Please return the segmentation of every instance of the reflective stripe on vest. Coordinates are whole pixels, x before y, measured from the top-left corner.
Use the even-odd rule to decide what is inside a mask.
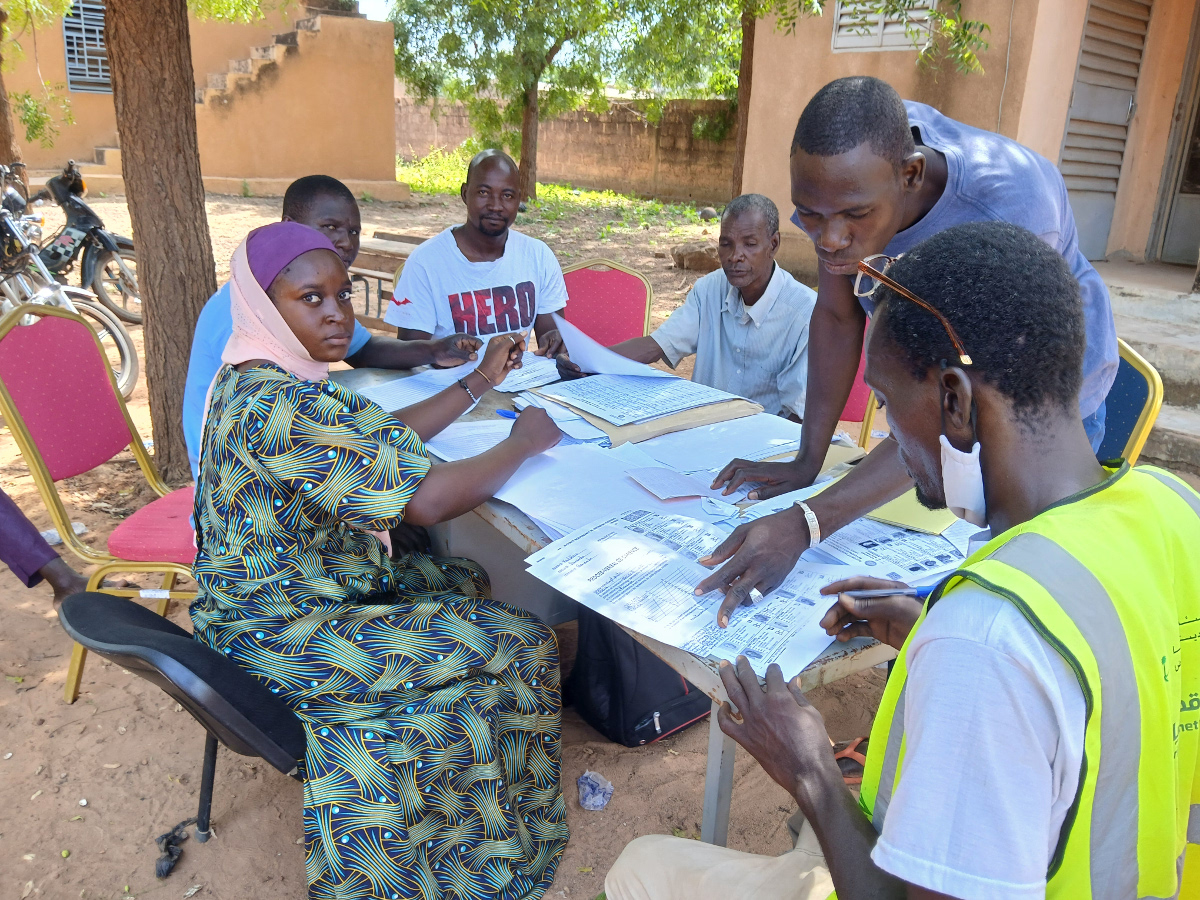
[[[1022,571],[1037,581],[1068,614],[1091,648],[1101,676],[1102,708],[1110,713],[1101,716],[1101,752],[1091,819],[1091,884],[1095,900],[1135,897],[1138,880],[1138,779],[1141,727],[1140,705],[1132,657],[1119,615],[1106,590],[1084,565],[1048,538],[1036,533],[1026,533],[1018,536],[997,550],[991,558]],[[1076,810],[1073,805],[1064,824],[1064,841]],[[1082,788],[1088,761],[1085,756],[1078,787]]]

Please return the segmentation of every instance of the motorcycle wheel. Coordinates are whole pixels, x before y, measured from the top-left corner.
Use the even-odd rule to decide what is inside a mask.
[[[112,370],[119,390],[124,398],[128,399],[134,391],[139,375],[139,360],[131,337],[118,318],[107,308],[95,302],[73,298],[73,303],[79,313],[95,331]]]
[[[99,250],[91,286],[101,303],[123,321],[132,324],[143,323],[142,306],[137,278],[136,252],[132,243],[122,238],[118,243],[119,251]]]

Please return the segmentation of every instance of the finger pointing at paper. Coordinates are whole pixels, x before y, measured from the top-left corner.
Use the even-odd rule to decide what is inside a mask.
[[[751,592],[756,589],[764,596],[779,586],[792,570],[808,543],[807,527],[801,514],[797,525],[793,520],[800,510],[790,509],[740,526],[706,557],[698,561],[705,566],[724,565],[698,585],[696,592],[699,596],[713,590],[722,590],[726,597],[718,610],[717,619],[719,627],[726,627],[734,610],[750,600]]]

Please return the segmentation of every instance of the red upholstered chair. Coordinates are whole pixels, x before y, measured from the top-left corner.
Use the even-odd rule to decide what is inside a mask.
[[[652,299],[652,287],[643,275],[616,262],[605,259],[593,259],[566,267],[563,271],[569,299],[563,314],[565,318],[599,343],[608,346],[648,334]]]
[[[0,319],[0,413],[10,428],[64,544],[86,563],[99,565],[89,578],[88,591],[98,591],[105,577],[118,573],[162,573],[161,590],[102,589],[109,594],[157,599],[157,613],[165,616],[171,599],[192,599],[196,592],[174,590],[178,576],[190,576],[195,550],[189,518],[192,509],[193,487],[171,491],[160,477],[132,421],[95,334],[83,319],[60,308],[24,304]],[[123,521],[110,535],[105,553],[88,546],[75,535],[55,482],[89,471],[129,447],[148,482],[159,497]],[[68,703],[75,701],[87,650],[75,643],[64,694]],[[31,325],[20,325],[23,315],[38,317]]]
[[[845,407],[838,419],[848,422],[861,421],[861,427],[857,443],[859,447],[866,449],[870,440],[871,430],[878,405],[874,393],[866,384],[864,379],[865,361],[865,349],[861,355],[854,383]]]

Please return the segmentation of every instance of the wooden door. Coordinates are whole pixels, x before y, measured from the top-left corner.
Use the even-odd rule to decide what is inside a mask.
[[[1137,83],[1151,8],[1151,0],[1090,0],[1060,165],[1077,224],[1081,250],[1088,259],[1103,259],[1111,226],[1129,123],[1133,115]]]

